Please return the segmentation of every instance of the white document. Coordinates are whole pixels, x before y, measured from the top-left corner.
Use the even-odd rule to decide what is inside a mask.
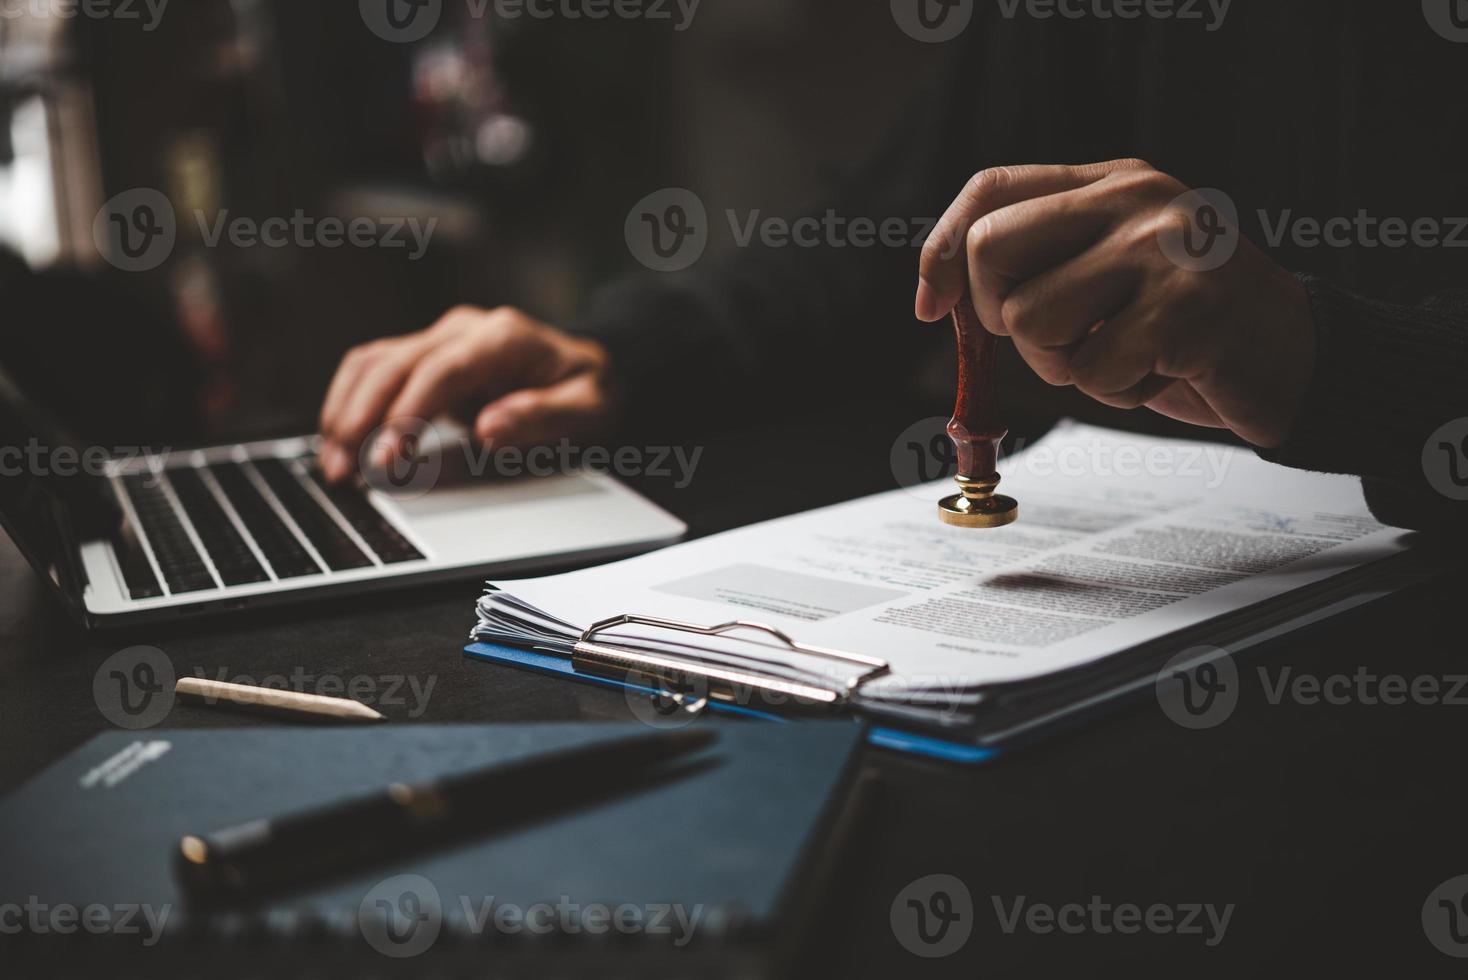
[[[1030,678],[1091,662],[1402,552],[1406,535],[1372,520],[1356,479],[1295,471],[1262,461],[1249,450],[1140,436],[1066,423],[1032,448],[1003,460],[1001,491],[1020,500],[1019,522],[994,531],[951,528],[938,522],[936,501],[955,490],[952,481],[902,489],[705,538],[632,559],[564,575],[502,583],[481,602],[481,639],[524,642],[524,625],[508,627],[496,609],[533,621],[545,648],[566,651],[579,629],[625,612],[708,625],[743,618],[777,627],[803,643],[886,659],[895,675],[881,685],[889,691],[945,691]],[[663,648],[734,651],[742,645],[624,628],[619,635]],[[767,643],[758,644],[760,663],[820,674],[831,670]]]

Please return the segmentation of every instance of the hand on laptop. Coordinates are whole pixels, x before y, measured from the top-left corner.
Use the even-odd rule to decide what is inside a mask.
[[[1167,176],[1136,160],[1085,166],[1029,166],[983,171],[968,183],[930,236],[922,255],[916,314],[928,322],[946,315],[967,288],[984,325],[995,334],[1012,336],[1020,355],[1047,383],[1074,386],[1102,403],[1125,408],[1143,407],[1198,425],[1229,428],[1254,445],[1269,448],[1284,443],[1297,416],[1314,369],[1314,325],[1304,286],[1224,222],[1219,209]]]
[[[458,416],[471,426],[476,438],[498,446],[526,446],[567,437],[584,437],[608,425],[613,411],[605,349],[593,341],[568,335],[515,309],[457,307],[425,331],[363,344],[347,353],[330,386],[321,414],[321,466],[327,478],[337,482],[357,471],[364,440],[376,433],[368,452],[376,465],[388,464],[400,450],[400,432],[387,424],[397,420],[430,420],[445,413]]]

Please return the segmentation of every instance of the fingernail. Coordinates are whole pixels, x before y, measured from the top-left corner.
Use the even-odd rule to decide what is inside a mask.
[[[346,455],[343,449],[335,443],[327,443],[321,447],[319,455],[319,463],[324,474],[328,480],[334,482],[342,478],[347,467]]]
[[[483,414],[479,423],[479,434],[481,439],[486,442],[490,442],[505,435],[512,429],[514,420],[508,412],[497,410]]]
[[[385,467],[391,464],[398,452],[398,446],[396,437],[389,434],[382,434],[374,443],[370,452],[370,459],[373,464],[380,467]]]
[[[918,319],[926,322],[930,322],[938,317],[939,313],[935,310],[936,304],[936,292],[924,278],[920,277],[917,286],[915,305],[915,314]]]

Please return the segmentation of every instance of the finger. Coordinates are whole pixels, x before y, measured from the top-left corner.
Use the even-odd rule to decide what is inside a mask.
[[[1149,169],[1146,164],[1134,159],[1082,166],[1026,166],[986,170],[972,178],[940,219],[924,246],[920,263],[920,277],[915,312],[919,320],[932,321],[948,314],[968,284],[967,258],[963,247],[971,227],[987,214],[1023,201],[1084,187],[1120,170]],[[978,310],[982,320],[986,311]]]
[[[323,474],[329,481],[338,482],[352,473],[354,455],[360,435],[356,433],[357,426],[349,420],[353,418],[353,406],[363,390],[363,380],[377,372],[392,348],[392,342],[381,341],[353,349],[345,356],[330,386],[322,408],[318,426],[323,437],[319,460]]]
[[[1069,367],[1074,383],[1079,390],[1104,404],[1120,408],[1139,407],[1164,392],[1176,379],[1157,377],[1154,372],[1162,357],[1168,320],[1153,309],[1137,303],[1111,318],[1079,345],[1071,359]]]
[[[1032,346],[1044,348],[1068,348],[1087,339],[1097,324],[1108,319],[1129,305],[1136,294],[1142,276],[1141,267],[1121,248],[1109,241],[1104,241],[1069,261],[1014,286],[1000,304],[1000,320],[1008,333]]]
[[[976,305],[990,311],[986,323],[993,332],[1003,335],[1015,333],[1015,325],[1007,320],[1006,300],[1025,283],[1096,248],[1137,207],[1136,197],[1114,182],[1125,178],[1118,175],[1079,189],[1021,202],[998,210],[977,221],[969,231],[967,249],[970,294]]]
[[[1213,428],[1227,428],[1226,424],[1214,408],[1209,405],[1192,384],[1185,380],[1178,380],[1162,393],[1146,402],[1146,407],[1155,412],[1169,418],[1199,426]]]
[[[357,377],[365,366],[366,348],[353,348],[343,357],[330,383],[319,414],[318,429],[322,435],[329,437],[333,435],[336,422],[345,401],[347,392],[354,386]]]
[[[372,360],[357,377],[336,420],[331,436],[332,441],[350,456],[354,455],[364,440],[383,423],[388,406],[397,395],[423,355],[424,344],[403,342],[394,345]]]
[[[1074,347],[1044,347],[1033,344],[1020,337],[1014,337],[1014,344],[1016,351],[1035,374],[1048,384],[1055,386],[1067,386],[1073,383],[1070,370],[1070,363],[1074,353]]]
[[[497,448],[509,446],[522,448],[553,443],[565,438],[576,438],[596,430],[605,418],[607,405],[600,383],[592,373],[587,372],[546,387],[522,389],[501,397],[483,408],[476,421],[475,434],[478,439]]]
[[[524,343],[525,337],[518,332],[487,324],[473,335],[438,348],[424,357],[412,372],[387,410],[386,419],[421,419],[426,421],[459,407],[468,401],[492,400],[528,382],[534,383],[540,373],[535,366],[537,345]],[[390,441],[384,450],[390,456],[392,447]]]

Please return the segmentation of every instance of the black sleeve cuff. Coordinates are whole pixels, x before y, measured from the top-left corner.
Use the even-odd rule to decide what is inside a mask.
[[[1395,526],[1426,527],[1468,521],[1468,508],[1435,492],[1424,469],[1424,447],[1432,434],[1447,422],[1468,416],[1468,298],[1446,293],[1419,307],[1397,306],[1361,298],[1318,278],[1301,276],[1310,298],[1317,334],[1317,367],[1300,414],[1287,443],[1260,456],[1294,468],[1358,475],[1366,478],[1367,498],[1378,518]]]

